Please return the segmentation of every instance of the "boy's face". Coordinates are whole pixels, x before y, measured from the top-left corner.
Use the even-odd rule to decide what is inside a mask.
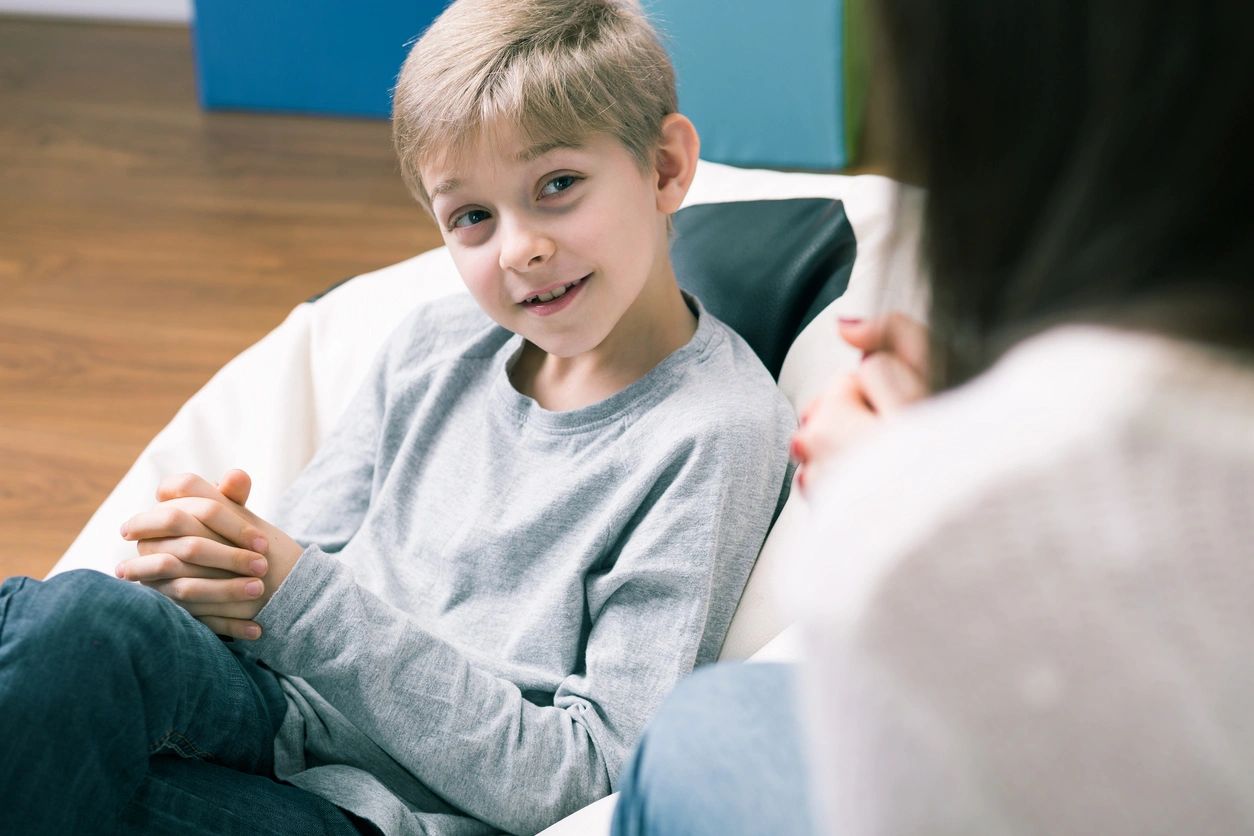
[[[574,357],[599,347],[638,301],[647,285],[670,276],[666,215],[660,210],[653,179],[641,169],[635,157],[613,137],[597,134],[578,147],[528,148],[513,132],[493,132],[462,158],[422,167],[422,178],[432,197],[432,209],[459,272],[482,309],[502,326],[523,336],[545,352],[562,357]]]

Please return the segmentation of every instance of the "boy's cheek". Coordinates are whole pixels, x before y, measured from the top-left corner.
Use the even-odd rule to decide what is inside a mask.
[[[462,252],[454,255],[454,263],[463,282],[474,297],[481,305],[486,302],[494,302],[503,297],[504,289],[498,262],[495,254],[487,254]]]

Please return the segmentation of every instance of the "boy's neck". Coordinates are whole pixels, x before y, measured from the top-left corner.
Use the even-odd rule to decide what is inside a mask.
[[[647,283],[638,298],[602,343],[592,350],[574,357],[564,358],[547,353],[529,341],[525,342],[520,356],[511,371],[511,381],[519,392],[532,398],[541,406],[551,411],[567,411],[591,405],[614,395],[637,381],[673,352],[685,345],[695,333],[697,320],[678,287],[673,271],[667,262],[665,275]]]

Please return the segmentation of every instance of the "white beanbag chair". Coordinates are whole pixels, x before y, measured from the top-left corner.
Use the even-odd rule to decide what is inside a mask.
[[[305,465],[336,422],[384,339],[413,307],[426,300],[465,291],[445,247],[345,282],[317,299],[298,306],[276,329],[230,362],[196,393],[146,448],[49,574],[87,567],[111,574],[116,563],[134,555],[134,545],[123,541],[117,532],[124,519],[153,505],[156,486],[163,476],[190,470],[214,481],[233,466],[250,473],[254,486],[249,504],[262,518],[271,516],[281,493]],[[801,198],[827,198],[841,201],[858,246],[847,290],[804,328],[784,357],[778,378],[781,389],[798,410],[838,372],[854,368],[860,356],[836,337],[835,315],[863,316],[895,308],[922,319],[925,301],[918,282],[915,222],[894,224],[900,201],[913,205],[918,196],[884,177],[824,175],[738,169],[702,161],[685,205]],[[791,620],[776,591],[805,513],[803,497],[794,491],[775,524],[748,583],[721,654],[722,659],[790,658],[790,634],[781,635]],[[544,831],[551,836],[608,833],[614,795],[573,815]]]

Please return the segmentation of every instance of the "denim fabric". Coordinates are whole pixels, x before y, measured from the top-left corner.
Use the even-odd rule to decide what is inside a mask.
[[[205,761],[162,755],[151,758],[148,775],[124,808],[117,833],[151,836],[184,836],[188,834],[215,834],[219,836],[350,836],[379,833],[376,828],[323,798],[300,788],[278,782],[269,777],[251,774]]]
[[[78,570],[43,581],[17,577],[0,584],[0,778],[0,832],[28,834],[111,833],[358,833],[348,815],[323,798],[273,780],[273,741],[287,704],[274,673],[243,657],[177,605],[155,591],[90,570]]]
[[[619,782],[621,794],[613,822],[613,836],[740,836],[811,836],[815,831],[809,805],[807,775],[795,718],[793,669],[789,665],[725,663],[701,669],[679,685],[652,720]]]

